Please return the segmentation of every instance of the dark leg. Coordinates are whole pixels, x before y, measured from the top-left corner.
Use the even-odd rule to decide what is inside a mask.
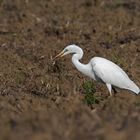
[[[112,86],[112,88],[115,94],[117,93],[117,89],[116,91],[115,87]]]

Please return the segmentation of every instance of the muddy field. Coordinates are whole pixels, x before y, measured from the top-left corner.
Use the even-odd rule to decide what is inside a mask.
[[[71,55],[58,60],[54,64],[51,60],[53,56],[60,52],[66,45],[72,44],[76,44],[83,48],[85,55],[81,62],[86,63],[94,56],[100,56],[111,60],[123,68],[135,83],[140,86],[140,0],[72,0],[68,1],[64,0],[0,0],[0,140],[77,140],[140,140],[140,96],[126,90],[117,89],[117,93],[113,97],[109,97],[109,93],[105,85],[95,82],[78,72],[71,62]]]

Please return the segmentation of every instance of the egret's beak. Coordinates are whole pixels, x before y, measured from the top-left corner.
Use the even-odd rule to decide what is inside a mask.
[[[52,59],[55,60],[57,58],[65,56],[64,55],[64,51],[61,52]]]

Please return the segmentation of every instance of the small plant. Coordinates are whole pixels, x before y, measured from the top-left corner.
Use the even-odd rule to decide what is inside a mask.
[[[95,95],[94,93],[96,92],[95,88],[92,82],[90,81],[86,81],[88,82],[84,82],[82,86],[83,88],[83,92],[85,95],[85,97],[83,101],[89,106],[93,105],[94,104],[99,103],[99,101]]]

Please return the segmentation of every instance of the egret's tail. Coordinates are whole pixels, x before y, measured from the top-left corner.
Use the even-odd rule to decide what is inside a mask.
[[[140,89],[132,80],[131,83],[128,89],[129,90],[137,94],[139,94],[140,93]]]

